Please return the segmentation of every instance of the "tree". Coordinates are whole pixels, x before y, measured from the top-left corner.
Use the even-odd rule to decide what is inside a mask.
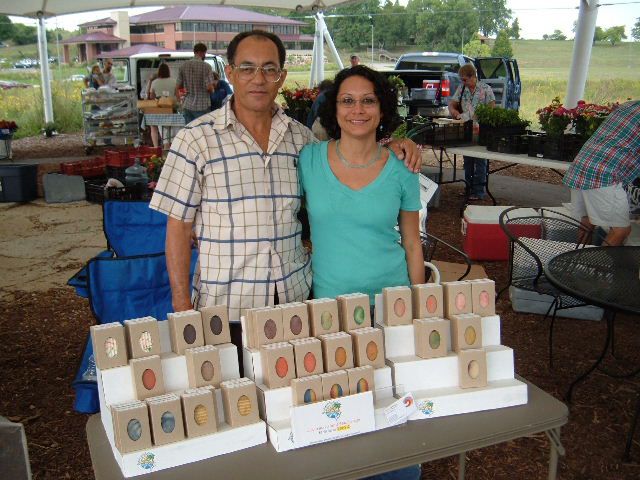
[[[411,13],[410,18],[415,18],[415,43],[426,50],[441,51],[459,51],[462,45],[468,42],[479,28],[478,19],[470,0],[411,0],[407,6],[407,11]]]
[[[472,40],[468,43],[464,45],[463,54],[472,57],[486,57],[491,55],[491,49],[488,45],[481,42],[479,37],[480,36],[476,34]]]
[[[509,30],[509,37],[517,40],[520,39],[520,29],[518,19],[516,16]]]
[[[551,35],[547,35],[547,34],[543,35],[543,39],[546,40],[561,40],[563,41],[567,39],[566,35],[563,34],[561,30],[556,29]]]
[[[595,29],[593,43],[605,40],[605,32],[601,27],[597,26],[596,27]]]
[[[14,24],[14,31],[13,40],[16,45],[25,45],[35,43],[37,42],[37,29],[33,26],[29,26],[17,23],[18,24]]]
[[[375,28],[374,36],[378,39],[378,43],[385,48],[392,48],[398,45],[405,45],[409,43],[410,33],[410,20],[408,15],[405,15],[405,8],[399,4],[399,0],[395,0],[395,3],[390,0],[386,0],[380,14],[375,19],[374,30]]]
[[[506,30],[501,30],[498,34],[495,41],[491,54],[493,56],[510,58],[513,56],[513,52],[511,44],[509,38],[509,32]]]
[[[622,39],[626,39],[627,37],[625,33],[625,25],[615,26],[609,28],[604,31],[604,36],[603,40],[609,41],[612,46],[615,46],[615,44],[621,42]]]
[[[8,16],[4,15],[0,15],[0,41],[8,40],[13,38],[14,32],[15,32],[14,25],[11,21]]]
[[[506,0],[473,0],[473,4],[478,16],[479,26],[481,32],[486,36],[496,33],[508,27],[508,22],[512,15],[512,11],[506,7]]]
[[[638,17],[636,22],[631,32],[631,36],[637,41],[640,41],[640,17]]]
[[[331,14],[344,15],[339,17],[332,18],[328,16],[326,19],[327,26],[333,37],[335,43],[338,48],[357,49],[362,45],[370,45],[371,41],[371,25],[373,19],[374,25],[374,35],[375,33],[375,17],[370,17],[371,14],[378,14],[381,10],[377,0],[366,0],[368,1],[356,4],[351,4],[337,7],[331,11]]]

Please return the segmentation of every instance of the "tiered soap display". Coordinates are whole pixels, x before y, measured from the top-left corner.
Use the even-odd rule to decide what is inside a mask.
[[[237,349],[230,341],[228,311],[225,305],[167,315],[169,320],[159,322],[151,317],[147,317],[90,327],[96,362],[101,418],[116,460],[126,478],[160,470],[247,448],[266,442],[266,426],[259,416],[255,382],[239,376]]]
[[[371,327],[369,296],[362,294],[350,294],[333,299],[318,299],[269,307],[248,309],[242,318],[245,374],[254,379],[257,385],[261,417],[267,421],[270,441],[277,451],[283,451],[363,433],[390,426],[383,410],[396,401],[393,395],[391,371],[385,363],[382,329]]]
[[[387,363],[392,369],[396,395],[412,392],[418,410],[408,420],[416,420],[513,406],[527,403],[527,385],[514,378],[514,357],[512,348],[501,345],[500,332],[500,317],[495,314],[495,283],[488,279],[449,282],[402,287],[386,288],[381,295],[376,295],[376,322],[383,329]]]

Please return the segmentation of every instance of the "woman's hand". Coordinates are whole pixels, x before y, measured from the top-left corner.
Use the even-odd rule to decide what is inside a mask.
[[[390,142],[388,146],[399,159],[404,161],[405,166],[411,171],[415,173],[420,172],[422,163],[422,155],[415,142],[409,139],[395,139]]]

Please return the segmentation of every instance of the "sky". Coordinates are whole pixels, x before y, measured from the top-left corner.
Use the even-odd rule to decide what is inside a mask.
[[[570,38],[573,38],[572,28],[573,22],[577,20],[579,0],[539,0],[535,1],[527,0],[507,0],[507,5],[513,12],[513,18],[518,18],[521,31],[521,37],[528,39],[540,39],[545,34],[551,34],[555,29],[559,29]],[[600,3],[608,3],[617,5],[604,5],[599,8],[597,24],[603,28],[620,25],[625,25],[625,31],[630,40],[630,34],[634,24],[640,17],[640,0],[604,0]],[[100,11],[100,12],[66,15],[47,20],[47,28],[63,28],[67,30],[75,30],[79,24],[109,16],[109,11]],[[130,15],[135,15],[158,9],[145,7],[141,8],[128,9]],[[13,21],[31,25],[35,25],[34,21],[19,17],[10,17]]]

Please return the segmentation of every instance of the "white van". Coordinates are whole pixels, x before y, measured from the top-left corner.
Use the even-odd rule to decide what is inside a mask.
[[[156,73],[161,63],[168,63],[172,78],[176,78],[180,67],[184,62],[194,57],[193,52],[153,52],[136,54],[129,57],[113,57],[105,55],[98,58],[103,65],[106,58],[110,58],[113,62],[113,66],[112,71],[116,77],[118,84],[127,84],[135,87],[139,98],[144,98],[140,95],[146,95],[144,89],[150,77]],[[220,78],[226,80],[226,76],[224,70],[226,63],[224,59],[218,55],[206,54],[205,61],[211,65],[212,69],[220,75]]]

